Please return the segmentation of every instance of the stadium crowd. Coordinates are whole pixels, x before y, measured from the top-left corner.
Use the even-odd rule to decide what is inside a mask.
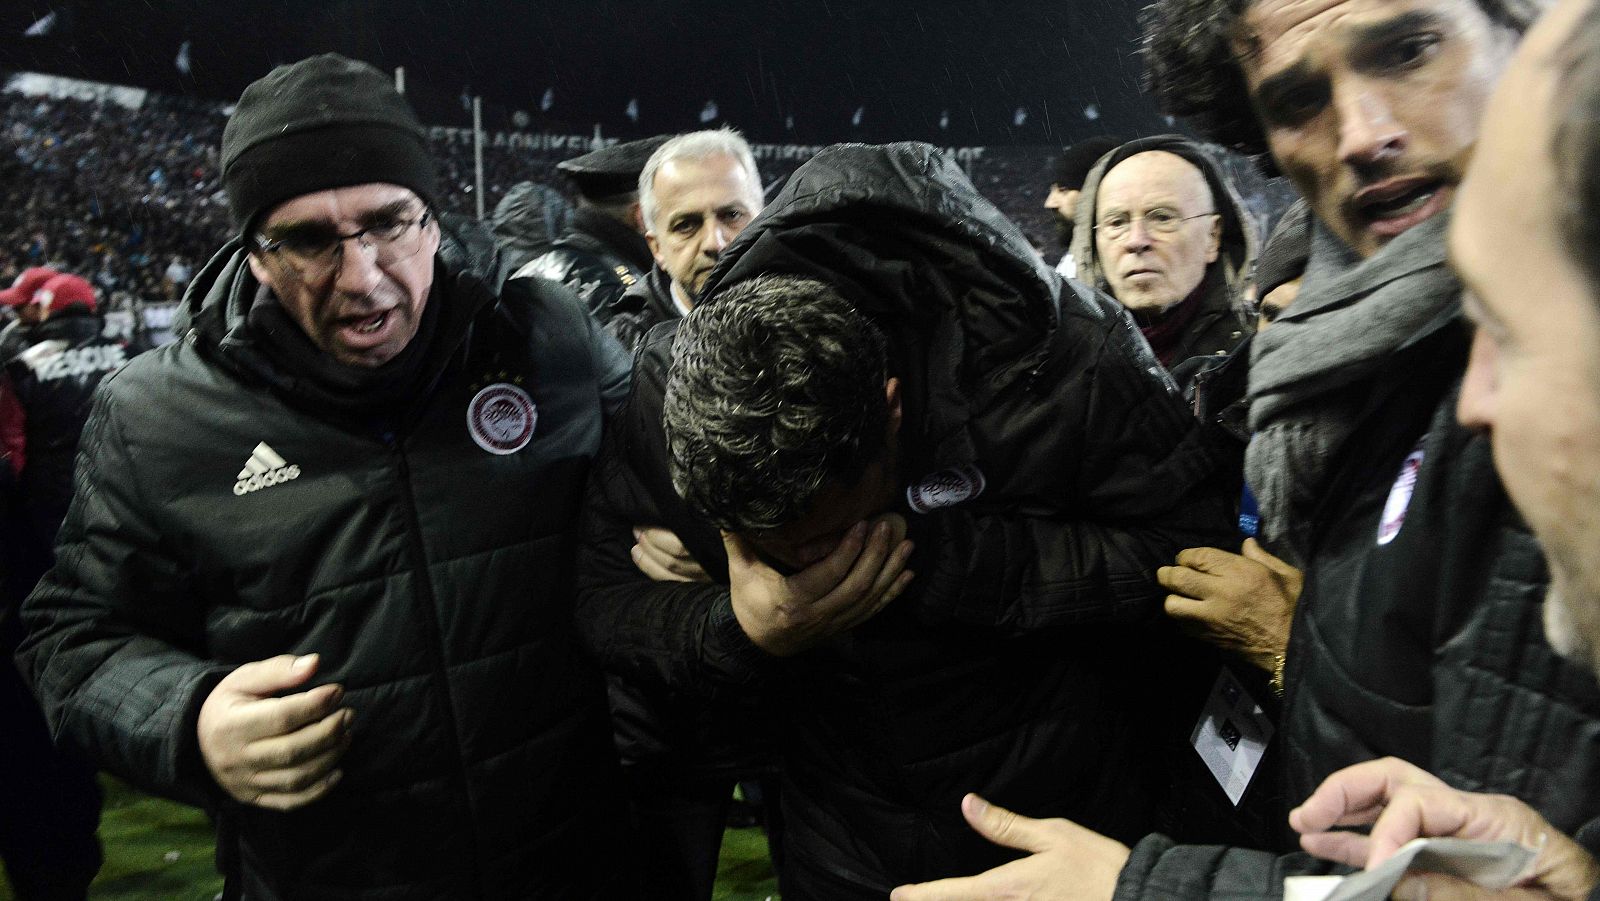
[[[0,855],[20,899],[82,898],[99,865],[97,767],[210,815],[228,898],[709,898],[736,784],[757,809],[787,901],[1045,899],[1275,901],[1316,897],[1600,901],[1600,93],[1600,0],[1156,0],[1142,19],[1149,92],[1197,133],[1095,138],[1053,156],[993,148],[971,161],[926,144],[842,144],[764,172],[746,138],[728,126],[625,142],[561,160],[496,148],[486,159],[489,223],[475,220],[470,146],[434,138],[379,69],[331,52],[272,69],[225,111],[157,97],[138,110],[81,101],[5,98],[0,305],[14,318],[0,335],[0,632],[18,666],[0,671],[7,759]],[[184,337],[155,349],[106,325],[108,308],[172,302]]]
[[[177,300],[191,271],[205,262],[230,231],[218,168],[218,147],[225,118],[223,106],[151,92],[137,110],[108,101],[0,93],[0,191],[0,281],[10,282],[26,267],[48,265],[89,278],[104,294],[105,310],[132,310],[136,304]],[[1049,163],[1049,148],[992,147],[973,165],[972,178],[1041,247],[1051,240],[1048,214],[1040,208],[1038,185]],[[490,145],[484,151],[486,210],[493,210],[513,186],[524,181],[543,185],[572,199],[574,190],[555,168],[562,158],[551,153]],[[475,215],[475,170],[471,142],[434,137],[429,141],[445,186],[440,206],[462,216]],[[763,183],[772,186],[801,162],[768,160],[762,166]],[[1281,199],[1258,190],[1250,202],[1264,220],[1284,205]]]
[[[156,100],[139,111],[99,102],[43,99],[7,94],[4,99],[4,149],[0,156],[6,195],[0,218],[0,266],[12,276],[30,266],[51,264],[91,279],[117,308],[137,298],[150,301],[173,298],[175,286],[166,276],[176,260],[175,274],[202,261],[226,227],[216,170],[216,149],[222,123],[217,117]]]

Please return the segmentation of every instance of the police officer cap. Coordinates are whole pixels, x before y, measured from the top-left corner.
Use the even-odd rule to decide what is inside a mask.
[[[645,139],[612,145],[559,163],[556,167],[573,181],[582,195],[591,200],[599,200],[632,193],[638,190],[639,178],[652,153],[673,136],[662,135]]]

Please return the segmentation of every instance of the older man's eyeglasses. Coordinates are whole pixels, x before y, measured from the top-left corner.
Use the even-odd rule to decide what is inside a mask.
[[[315,230],[296,231],[276,238],[258,234],[255,239],[257,252],[281,260],[308,281],[325,277],[341,264],[345,243],[354,239],[362,249],[371,253],[376,264],[381,266],[401,262],[415,255],[422,245],[422,233],[433,218],[432,211],[425,211],[417,217],[384,219],[357,231],[343,235]]]
[[[1111,239],[1118,239],[1129,233],[1135,222],[1142,221],[1149,232],[1155,234],[1174,234],[1185,221],[1217,215],[1214,211],[1184,217],[1179,211],[1162,207],[1157,207],[1147,211],[1140,216],[1134,216],[1124,212],[1112,212],[1101,218],[1093,227],[1098,234]]]

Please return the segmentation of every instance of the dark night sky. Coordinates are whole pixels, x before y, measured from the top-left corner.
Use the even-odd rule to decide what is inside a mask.
[[[1138,86],[1136,2],[1094,0],[976,3],[941,0],[704,0],[602,0],[512,3],[507,0],[331,0],[248,4],[223,0],[164,2],[153,0],[10,0],[0,12],[0,70],[35,70],[228,100],[274,64],[333,49],[387,67],[406,66],[411,98],[429,123],[465,124],[459,96],[464,86],[484,96],[491,128],[507,128],[511,110],[526,110],[540,127],[588,133],[598,121],[609,135],[626,137],[699,127],[699,110],[714,99],[721,117],[762,142],[919,139],[948,144],[1062,144],[1096,133],[1146,133],[1166,127]],[[63,26],[45,38],[23,38],[27,26],[54,9]],[[180,76],[173,60],[183,40],[192,40],[193,76]],[[636,96],[641,114],[637,125],[624,117],[624,107]],[[554,88],[554,106],[548,114],[538,112],[545,89]],[[866,107],[859,129],[849,121],[858,106]],[[1012,124],[1017,107],[1028,110],[1024,126]],[[1091,104],[1101,113],[1096,121],[1083,114]],[[948,109],[949,129],[937,125]]]

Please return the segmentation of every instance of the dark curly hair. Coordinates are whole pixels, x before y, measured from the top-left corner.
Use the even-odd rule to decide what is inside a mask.
[[[1562,47],[1558,63],[1563,66],[1562,89],[1556,100],[1556,125],[1551,152],[1556,183],[1561,197],[1557,220],[1569,253],[1596,289],[1600,292],[1600,61],[1593,49],[1600,44],[1600,2],[1592,0]]]
[[[1141,52],[1145,69],[1145,85],[1165,113],[1185,118],[1207,139],[1248,156],[1265,157],[1268,151],[1267,139],[1257,120],[1241,68],[1235,59],[1232,43],[1238,35],[1239,20],[1254,0],[1156,0],[1140,14],[1143,33]],[[1543,9],[1540,0],[1474,0],[1492,21],[1522,34]]]
[[[885,337],[832,288],[812,279],[773,275],[742,282],[692,310],[677,331],[663,406],[672,484],[693,511],[720,528],[735,532],[761,532],[795,522],[808,513],[818,492],[829,482],[855,483],[884,450],[888,411],[884,388],[887,375]]]

